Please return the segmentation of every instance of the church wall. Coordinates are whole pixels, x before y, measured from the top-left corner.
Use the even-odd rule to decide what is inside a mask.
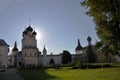
[[[7,67],[8,61],[8,46],[0,46],[0,52],[2,56],[1,57],[1,66],[3,66]]]
[[[55,62],[55,64],[61,64],[61,56],[59,55],[48,55],[45,57],[42,56],[41,59],[41,61],[44,66],[49,66],[49,61],[50,63],[51,58],[53,58]]]
[[[24,49],[22,50],[22,54],[23,58],[25,56],[32,56],[30,57],[34,56],[37,56],[38,54],[38,50],[37,49],[33,49],[29,48],[31,49]]]
[[[76,50],[76,54],[83,54],[83,50]]]
[[[31,64],[35,65],[33,64],[38,65],[38,50],[36,49],[23,49],[22,51],[22,55],[24,59],[25,63],[26,64],[28,65]]]
[[[29,64],[36,65],[37,67],[38,63],[38,57],[24,57],[24,64],[27,65],[31,65]]]
[[[36,44],[36,40],[31,40],[33,39],[28,40],[24,40],[23,38],[22,45],[23,49],[25,47],[36,47],[37,43]]]

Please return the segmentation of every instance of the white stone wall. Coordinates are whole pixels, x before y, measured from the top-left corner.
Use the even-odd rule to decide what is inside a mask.
[[[22,41],[22,45],[23,49],[25,47],[31,47],[29,46],[33,47],[37,47],[37,40],[33,39],[23,39]]]
[[[41,59],[41,63],[45,66],[49,66],[49,61],[50,63],[51,58],[53,58],[55,62],[55,64],[61,64],[61,56],[59,55],[48,55],[45,57],[42,56]]]
[[[25,65],[31,65],[29,64],[36,65],[37,67],[38,63],[38,57],[24,57],[24,61]]]
[[[83,50],[76,50],[76,54],[83,54]]]
[[[0,58],[1,66],[3,66],[7,67],[8,61],[8,46],[2,46],[1,44],[0,48],[0,52],[1,56]]]
[[[35,65],[33,64],[38,65],[38,49],[23,49],[22,51],[22,55],[24,59],[25,62],[24,63],[28,65],[31,64]]]

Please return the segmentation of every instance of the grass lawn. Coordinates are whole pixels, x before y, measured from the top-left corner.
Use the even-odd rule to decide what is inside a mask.
[[[67,68],[63,67],[65,68],[55,69],[51,69],[53,68],[47,69],[40,69],[39,71],[33,70],[26,71],[24,70],[20,70],[19,73],[25,80],[119,80],[120,78],[120,68],[108,68],[92,69],[73,69]]]

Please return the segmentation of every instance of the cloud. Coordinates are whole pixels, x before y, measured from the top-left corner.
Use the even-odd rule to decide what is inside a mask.
[[[23,2],[23,0],[7,0],[7,2],[12,4],[18,2]]]

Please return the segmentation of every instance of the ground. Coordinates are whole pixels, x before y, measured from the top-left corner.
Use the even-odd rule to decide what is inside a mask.
[[[67,68],[55,69],[52,68],[48,69],[40,69],[39,71],[37,70],[31,70],[25,71],[25,70],[20,72],[19,74],[23,75],[21,76],[24,77],[25,80],[119,80],[120,78],[120,68],[108,68],[92,69],[73,69]]]
[[[4,72],[0,72],[0,80],[25,80],[19,76],[16,72],[14,68],[10,69],[8,69]]]
[[[54,68],[42,69],[44,68],[32,70],[23,69],[19,69],[17,70],[13,68],[11,69],[7,69],[6,72],[0,72],[0,80],[119,80],[120,78],[120,63],[113,63],[115,64],[110,64],[114,67],[105,68],[101,67],[103,68],[91,69],[73,69],[70,67],[66,67]]]

